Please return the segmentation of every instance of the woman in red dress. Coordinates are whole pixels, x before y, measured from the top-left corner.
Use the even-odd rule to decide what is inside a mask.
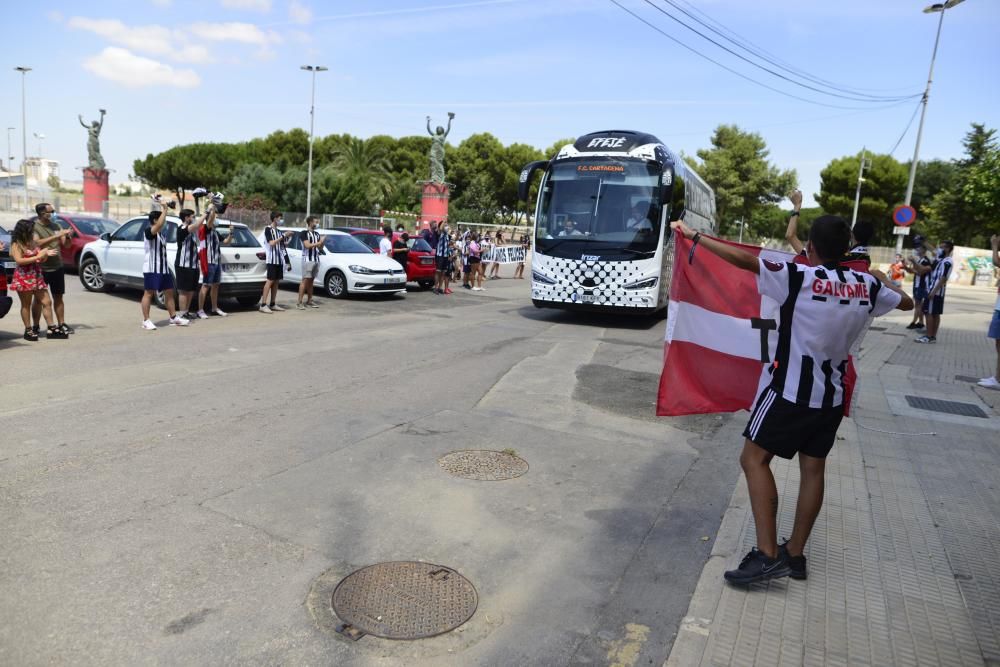
[[[31,328],[31,305],[34,298],[42,304],[44,318],[48,326],[47,339],[65,339],[69,336],[53,325],[54,321],[51,302],[41,266],[42,261],[59,253],[59,249],[39,249],[34,236],[34,223],[21,219],[13,229],[10,253],[16,265],[9,288],[18,293],[21,306],[20,312],[25,328],[24,339],[30,341],[38,341],[38,334]]]

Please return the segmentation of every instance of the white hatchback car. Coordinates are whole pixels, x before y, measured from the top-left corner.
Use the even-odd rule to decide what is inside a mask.
[[[406,292],[406,273],[404,268],[394,260],[372,252],[368,247],[349,234],[335,230],[317,229],[316,232],[323,236],[324,244],[321,249],[317,287],[322,287],[332,298],[341,298],[353,293],[369,293],[374,292],[390,294]],[[296,232],[286,245],[292,270],[285,272],[283,280],[297,284],[301,282],[301,265],[303,248],[300,235],[306,228],[298,227],[278,227],[281,232],[289,231]],[[263,231],[258,237],[259,243],[264,244]]]
[[[100,238],[85,245],[81,252],[79,275],[83,286],[89,291],[107,291],[118,285],[142,289],[144,252],[143,228],[148,222],[146,215],[128,220],[112,233],[105,233]],[[216,223],[216,227],[223,239],[233,233],[233,242],[221,245],[222,265],[222,280],[219,291],[220,298],[235,298],[242,306],[251,306],[259,302],[266,277],[265,253],[263,248],[246,225],[219,219]],[[165,228],[168,258],[172,269],[177,247],[176,234],[180,218],[168,214]],[[165,307],[163,293],[156,293],[157,306]]]

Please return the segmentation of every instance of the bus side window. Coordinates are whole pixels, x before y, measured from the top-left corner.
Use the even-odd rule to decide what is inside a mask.
[[[675,174],[672,189],[672,199],[670,207],[670,222],[682,219],[686,204],[686,188],[684,180],[680,174]]]

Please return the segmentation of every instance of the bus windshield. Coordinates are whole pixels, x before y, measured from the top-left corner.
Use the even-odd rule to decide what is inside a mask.
[[[655,252],[660,236],[660,217],[659,189],[661,169],[657,164],[636,160],[602,159],[566,160],[555,164],[548,171],[542,186],[540,211],[537,219],[535,236],[538,251],[567,257],[582,252],[611,252],[616,249],[645,254]]]

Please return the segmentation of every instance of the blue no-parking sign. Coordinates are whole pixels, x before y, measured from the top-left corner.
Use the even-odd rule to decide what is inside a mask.
[[[894,210],[892,216],[894,223],[900,226],[910,226],[916,219],[916,211],[912,206],[906,205],[899,205]]]

